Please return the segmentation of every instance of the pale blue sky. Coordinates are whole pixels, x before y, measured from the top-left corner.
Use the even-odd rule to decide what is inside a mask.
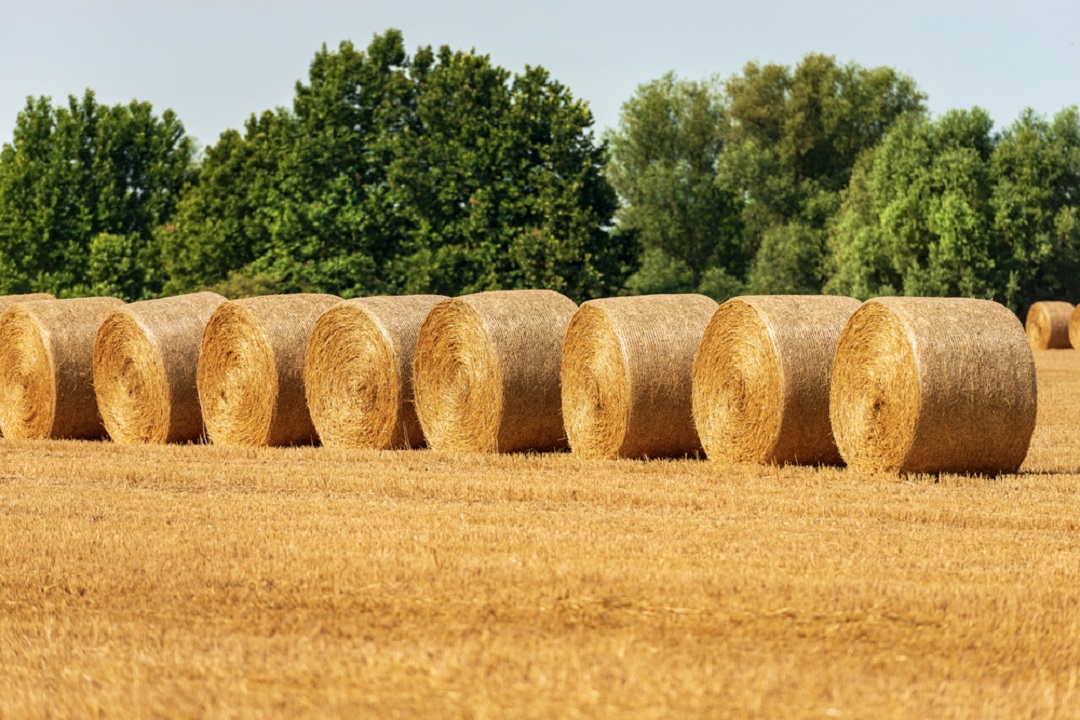
[[[16,116],[28,95],[51,95],[57,102],[92,87],[104,103],[150,100],[158,112],[171,106],[202,145],[212,144],[223,129],[240,126],[250,113],[291,103],[295,81],[305,77],[312,56],[324,42],[333,47],[346,38],[361,47],[389,26],[401,29],[411,53],[418,45],[449,45],[456,49],[474,48],[514,72],[529,64],[543,66],[593,108],[599,129],[616,124],[620,107],[638,85],[672,70],[683,77],[730,76],[750,60],[795,64],[806,52],[819,51],[867,66],[889,65],[914,77],[935,113],[978,104],[988,109],[999,126],[1008,125],[1026,106],[1048,115],[1080,101],[1080,1],[1032,0],[1028,2],[919,0],[886,4],[845,0],[733,2],[614,0],[552,0],[542,3],[413,0],[284,2],[83,0],[0,0],[0,142],[9,142]]]

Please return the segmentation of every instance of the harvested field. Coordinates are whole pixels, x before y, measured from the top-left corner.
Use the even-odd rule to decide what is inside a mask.
[[[432,451],[351,451],[326,448],[126,447],[91,442],[0,442],[0,717],[89,716],[342,717],[1080,717],[1080,542],[1080,351],[1036,352],[1040,408],[1030,454],[1019,474],[1000,477],[863,476],[838,468],[728,466],[706,461],[581,461],[569,455],[457,455]]]

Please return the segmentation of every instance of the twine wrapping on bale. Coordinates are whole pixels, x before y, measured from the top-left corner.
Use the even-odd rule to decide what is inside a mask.
[[[93,348],[98,328],[108,314],[124,302],[115,298],[100,297],[61,300],[45,299],[10,304],[0,315],[0,429],[5,437],[13,439],[100,439],[105,431],[99,413],[92,381]]]
[[[569,324],[562,356],[562,404],[566,431],[572,451],[583,458],[609,458],[678,457],[702,451],[692,414],[691,374],[694,355],[717,303],[704,295],[688,294],[609,298],[585,302]]]
[[[221,303],[208,321],[202,341],[198,365],[197,384],[208,437],[216,444],[247,446],[277,446],[312,443],[316,434],[307,408],[302,379],[305,353],[311,329],[320,315],[341,300],[335,296],[318,294],[297,294],[255,297]]]
[[[1071,319],[1074,309],[1072,303],[1057,301],[1042,301],[1031,304],[1026,318],[1025,331],[1030,347],[1035,350],[1072,348],[1071,338],[1075,331],[1080,340],[1080,319],[1077,320],[1077,326],[1074,332]]]
[[[419,296],[357,298],[342,302],[326,311],[314,325],[308,344],[304,370],[304,383],[309,411],[320,439],[326,446],[373,449],[409,448],[423,446],[424,440],[413,402],[412,368],[419,328],[429,312],[445,296],[425,295]]]
[[[120,444],[194,442],[203,436],[203,424],[196,383],[197,362],[204,330],[212,314],[225,298],[215,293],[204,292],[186,295],[136,302],[111,311],[98,330],[93,359],[94,387],[103,422],[110,437]]]
[[[550,451],[566,448],[560,404],[559,363],[566,329],[577,305],[565,296],[550,290],[489,291],[441,301],[433,308],[424,321],[418,335],[414,365],[414,386],[416,409],[427,443],[435,449],[472,452]]]
[[[1004,473],[1016,472],[1026,455],[1036,420],[1036,380],[1033,356],[1017,317],[1005,307],[988,300],[949,298],[881,298],[866,302],[854,313],[838,341],[832,376],[830,415],[836,442],[844,461],[858,471]]]
[[[707,457],[724,462],[768,463],[839,464],[841,460],[832,435],[829,417],[830,378],[837,340],[860,302],[845,296],[750,296],[731,299],[718,308],[705,331],[693,365],[693,415]]]

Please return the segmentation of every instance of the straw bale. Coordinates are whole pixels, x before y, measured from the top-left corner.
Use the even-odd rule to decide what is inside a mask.
[[[708,323],[718,304],[704,295],[686,294],[610,298],[588,301],[576,313],[567,332],[562,359],[562,407],[569,444],[576,455],[586,458],[611,458],[678,457],[702,451],[692,414],[692,360]]]
[[[93,348],[98,328],[110,311],[124,304],[117,298],[98,297],[60,300],[46,299],[12,303],[0,315],[0,429],[5,437],[15,439],[100,439],[105,431],[99,414],[92,381]]]
[[[693,376],[693,409],[695,423],[708,458],[724,462],[828,464],[840,463],[829,420],[829,383],[836,345],[844,326],[860,304],[856,299],[834,296],[748,296],[731,299],[718,308],[706,329],[694,361]]]
[[[208,437],[216,444],[246,446],[276,446],[313,443],[317,436],[307,408],[303,385],[304,357],[311,329],[320,315],[341,300],[335,296],[319,294],[293,294],[256,297],[222,303],[211,316],[203,336],[198,364],[197,385]]]
[[[577,304],[557,292],[545,290],[487,291],[442,301],[432,309],[419,330],[414,365],[414,386],[416,409],[426,440],[434,449],[473,452],[551,451],[566,448],[560,405],[559,363],[566,330]]]
[[[304,372],[304,383],[309,411],[320,439],[327,446],[374,449],[421,447],[425,442],[413,401],[412,368],[419,328],[428,313],[445,296],[423,295],[419,296],[358,298],[342,302],[326,311],[315,324],[308,343]]]
[[[196,372],[203,333],[211,315],[226,298],[211,291],[137,302],[113,310],[100,326],[94,349],[94,387],[105,428],[116,443],[126,444],[194,442],[201,438],[204,430],[197,389]]]
[[[1080,315],[1074,308],[1069,315],[1067,328],[1068,338],[1065,347],[1070,347],[1080,349]]]
[[[1030,347],[1034,350],[1057,349],[1065,349],[1074,347],[1070,340],[1073,333],[1071,318],[1074,308],[1071,303],[1058,301],[1042,301],[1031,304],[1026,317],[1025,330]],[[1076,330],[1078,342],[1080,340],[1080,319],[1078,317]]]
[[[839,339],[832,374],[830,414],[835,439],[843,459],[858,471],[1015,473],[1025,458],[1036,420],[1036,380],[1033,356],[1018,318],[1006,308],[992,301],[960,298],[881,298],[865,302],[854,314]]]

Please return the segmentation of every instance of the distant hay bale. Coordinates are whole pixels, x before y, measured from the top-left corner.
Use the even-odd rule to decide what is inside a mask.
[[[833,431],[843,460],[858,471],[921,472],[1012,473],[1020,467],[1027,452],[1036,419],[1036,377],[1032,353],[1017,317],[1005,307],[988,300],[948,298],[881,298],[864,303],[854,314],[839,339],[833,368],[830,407]]]
[[[13,439],[100,439],[106,433],[99,414],[92,381],[93,348],[98,328],[110,311],[124,304],[117,298],[98,297],[60,300],[44,299],[9,304],[0,316],[0,429],[5,437]]]
[[[1071,319],[1074,309],[1072,303],[1057,301],[1042,301],[1031,304],[1026,317],[1025,330],[1030,347],[1034,350],[1057,349],[1066,349],[1074,346],[1070,340],[1074,331]],[[1080,317],[1076,324],[1077,341],[1080,341]]]
[[[555,450],[566,448],[560,404],[559,368],[563,339],[577,304],[564,296],[548,289],[486,292],[445,300],[435,305],[423,323],[418,335],[414,368],[414,388],[417,413],[427,442],[435,449],[484,453]]]
[[[212,313],[226,299],[216,293],[203,292],[193,294],[136,302],[113,310],[98,329],[93,358],[94,387],[105,428],[114,442],[125,444],[194,442],[202,437],[204,429],[196,384],[197,365],[203,333]]]
[[[314,325],[307,347],[304,371],[304,383],[309,411],[318,434],[325,446],[379,449],[419,447],[425,442],[413,401],[412,368],[419,329],[428,313],[444,296],[417,296],[360,298],[344,301],[324,312]]]
[[[832,296],[750,296],[731,299],[718,308],[705,331],[693,365],[693,407],[695,423],[708,458],[724,462],[773,464],[796,463],[818,465],[842,462],[832,435],[829,417],[829,388],[833,359],[840,334],[860,303],[852,298]]]
[[[1080,349],[1080,314],[1075,309],[1069,314],[1068,327],[1068,346],[1075,348]]]
[[[694,355],[717,303],[704,295],[686,294],[609,298],[585,302],[572,319],[566,337],[562,359],[562,407],[569,444],[576,455],[586,458],[609,458],[678,457],[702,451],[692,415],[692,367]]]
[[[255,297],[221,303],[208,321],[202,341],[198,365],[197,384],[208,437],[216,444],[240,446],[280,446],[315,442],[316,433],[307,408],[302,379],[305,353],[311,328],[320,315],[341,300],[335,296],[319,294],[297,294]]]

